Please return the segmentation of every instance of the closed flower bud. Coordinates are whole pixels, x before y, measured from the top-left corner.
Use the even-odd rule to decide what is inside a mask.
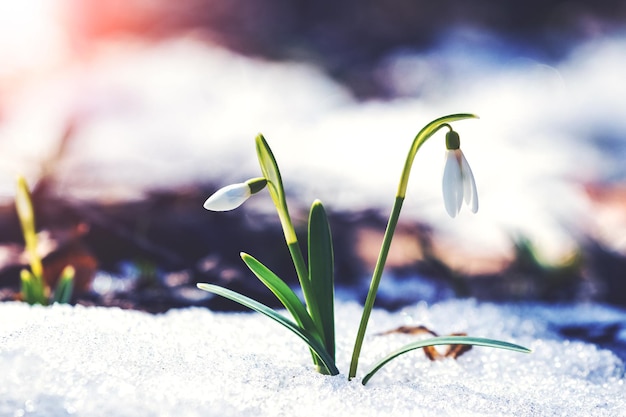
[[[205,209],[213,211],[227,211],[235,209],[244,203],[251,195],[256,193],[263,189],[267,182],[264,178],[255,178],[242,183],[237,183],[222,188],[217,191],[206,200],[203,206]]]

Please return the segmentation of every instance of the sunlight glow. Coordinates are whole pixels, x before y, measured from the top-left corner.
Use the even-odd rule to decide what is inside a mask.
[[[0,4],[0,60],[3,64],[0,68],[0,79],[24,76],[24,71],[29,72],[37,71],[56,62],[64,55],[67,46],[64,32],[58,20],[59,0],[2,0]]]

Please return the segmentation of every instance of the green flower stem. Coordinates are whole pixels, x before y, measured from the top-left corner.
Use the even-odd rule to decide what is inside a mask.
[[[349,379],[353,378],[356,374],[361,349],[370,315],[372,311],[381,277],[386,261],[395,229],[397,224],[404,198],[404,197],[397,196],[388,222],[380,252],[374,271],[365,303],[363,312],[354,347],[349,373]]]
[[[283,204],[276,205],[288,248],[293,261],[308,311],[320,336],[324,335],[324,330],[320,318],[319,306],[313,290],[308,271],[308,267],[304,259],[286,204],[283,199]],[[320,362],[320,357],[312,352],[314,362],[318,372],[326,374],[328,368]]]
[[[419,148],[436,132],[443,127],[449,127],[448,123],[469,118],[479,118],[475,114],[463,113],[445,116],[434,120],[425,126],[416,136],[413,142],[407,157],[398,188],[397,196],[405,197],[410,173],[414,159]]]
[[[290,242],[286,242],[295,267],[307,304],[309,306],[309,301],[306,296],[313,294],[310,281],[308,274],[308,268],[304,259],[301,249],[297,240]]]
[[[387,258],[393,236],[399,217],[402,206],[406,193],[411,169],[417,152],[426,140],[443,127],[449,126],[448,123],[469,118],[477,118],[477,116],[470,114],[453,114],[436,119],[425,126],[416,136],[409,151],[401,176],[393,208],[387,225],[378,259],[373,274],[356,338],[351,361],[348,378],[351,379],[356,376],[359,358],[370,315],[374,305],[377,291]]]
[[[274,203],[277,209],[278,214],[285,238],[286,243],[289,245],[296,244],[298,240],[287,206],[283,191],[281,193],[278,201],[274,200]],[[273,183],[270,182],[269,184],[271,188],[276,188]],[[301,271],[298,271],[298,273],[302,272],[307,271],[307,267]]]
[[[293,261],[299,280],[307,307],[320,335],[324,335],[324,330],[321,322],[318,301],[316,298],[308,272],[308,267],[305,261],[299,244],[297,240],[287,243],[289,251]]]
[[[308,273],[308,267],[304,259],[290,215],[284,197],[284,193],[281,188],[280,192],[275,194],[280,196],[278,199],[274,200],[287,245],[304,295],[308,307],[311,308],[311,300],[309,299],[313,293]],[[274,187],[274,183],[269,183],[270,187]]]
[[[280,171],[275,158],[268,144],[263,135],[259,134],[255,139],[257,154],[262,172],[264,177],[267,181],[267,185],[269,192],[277,211],[283,230],[286,242],[288,246],[305,299],[310,312],[313,318],[318,317],[316,313],[318,309],[314,299],[314,293],[312,290],[310,280],[308,273],[308,268],[304,259],[288,209]]]

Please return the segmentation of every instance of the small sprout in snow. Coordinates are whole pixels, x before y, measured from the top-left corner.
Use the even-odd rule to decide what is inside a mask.
[[[44,278],[44,269],[42,260],[37,250],[38,240],[36,233],[35,219],[30,190],[24,177],[20,176],[17,179],[17,190],[15,200],[16,211],[20,222],[26,247],[26,251],[29,257],[30,269],[23,269],[20,274],[21,282],[21,288],[20,295],[22,300],[30,304],[38,304],[47,305],[52,302],[69,303],[71,299],[74,283],[75,270],[73,266],[68,265],[63,270],[54,290],[50,288]]]

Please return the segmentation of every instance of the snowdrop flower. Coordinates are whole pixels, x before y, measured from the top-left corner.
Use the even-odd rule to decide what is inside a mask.
[[[231,184],[218,190],[206,200],[203,206],[205,209],[213,211],[227,211],[235,209],[241,205],[252,195],[262,190],[267,183],[266,178],[254,178],[242,183]]]
[[[450,130],[446,135],[446,145],[447,149],[445,157],[445,163],[442,186],[445,208],[449,215],[453,218],[459,213],[464,200],[474,214],[478,209],[478,199],[476,186],[473,174],[469,165],[463,153],[460,149],[460,139],[457,132]]]

